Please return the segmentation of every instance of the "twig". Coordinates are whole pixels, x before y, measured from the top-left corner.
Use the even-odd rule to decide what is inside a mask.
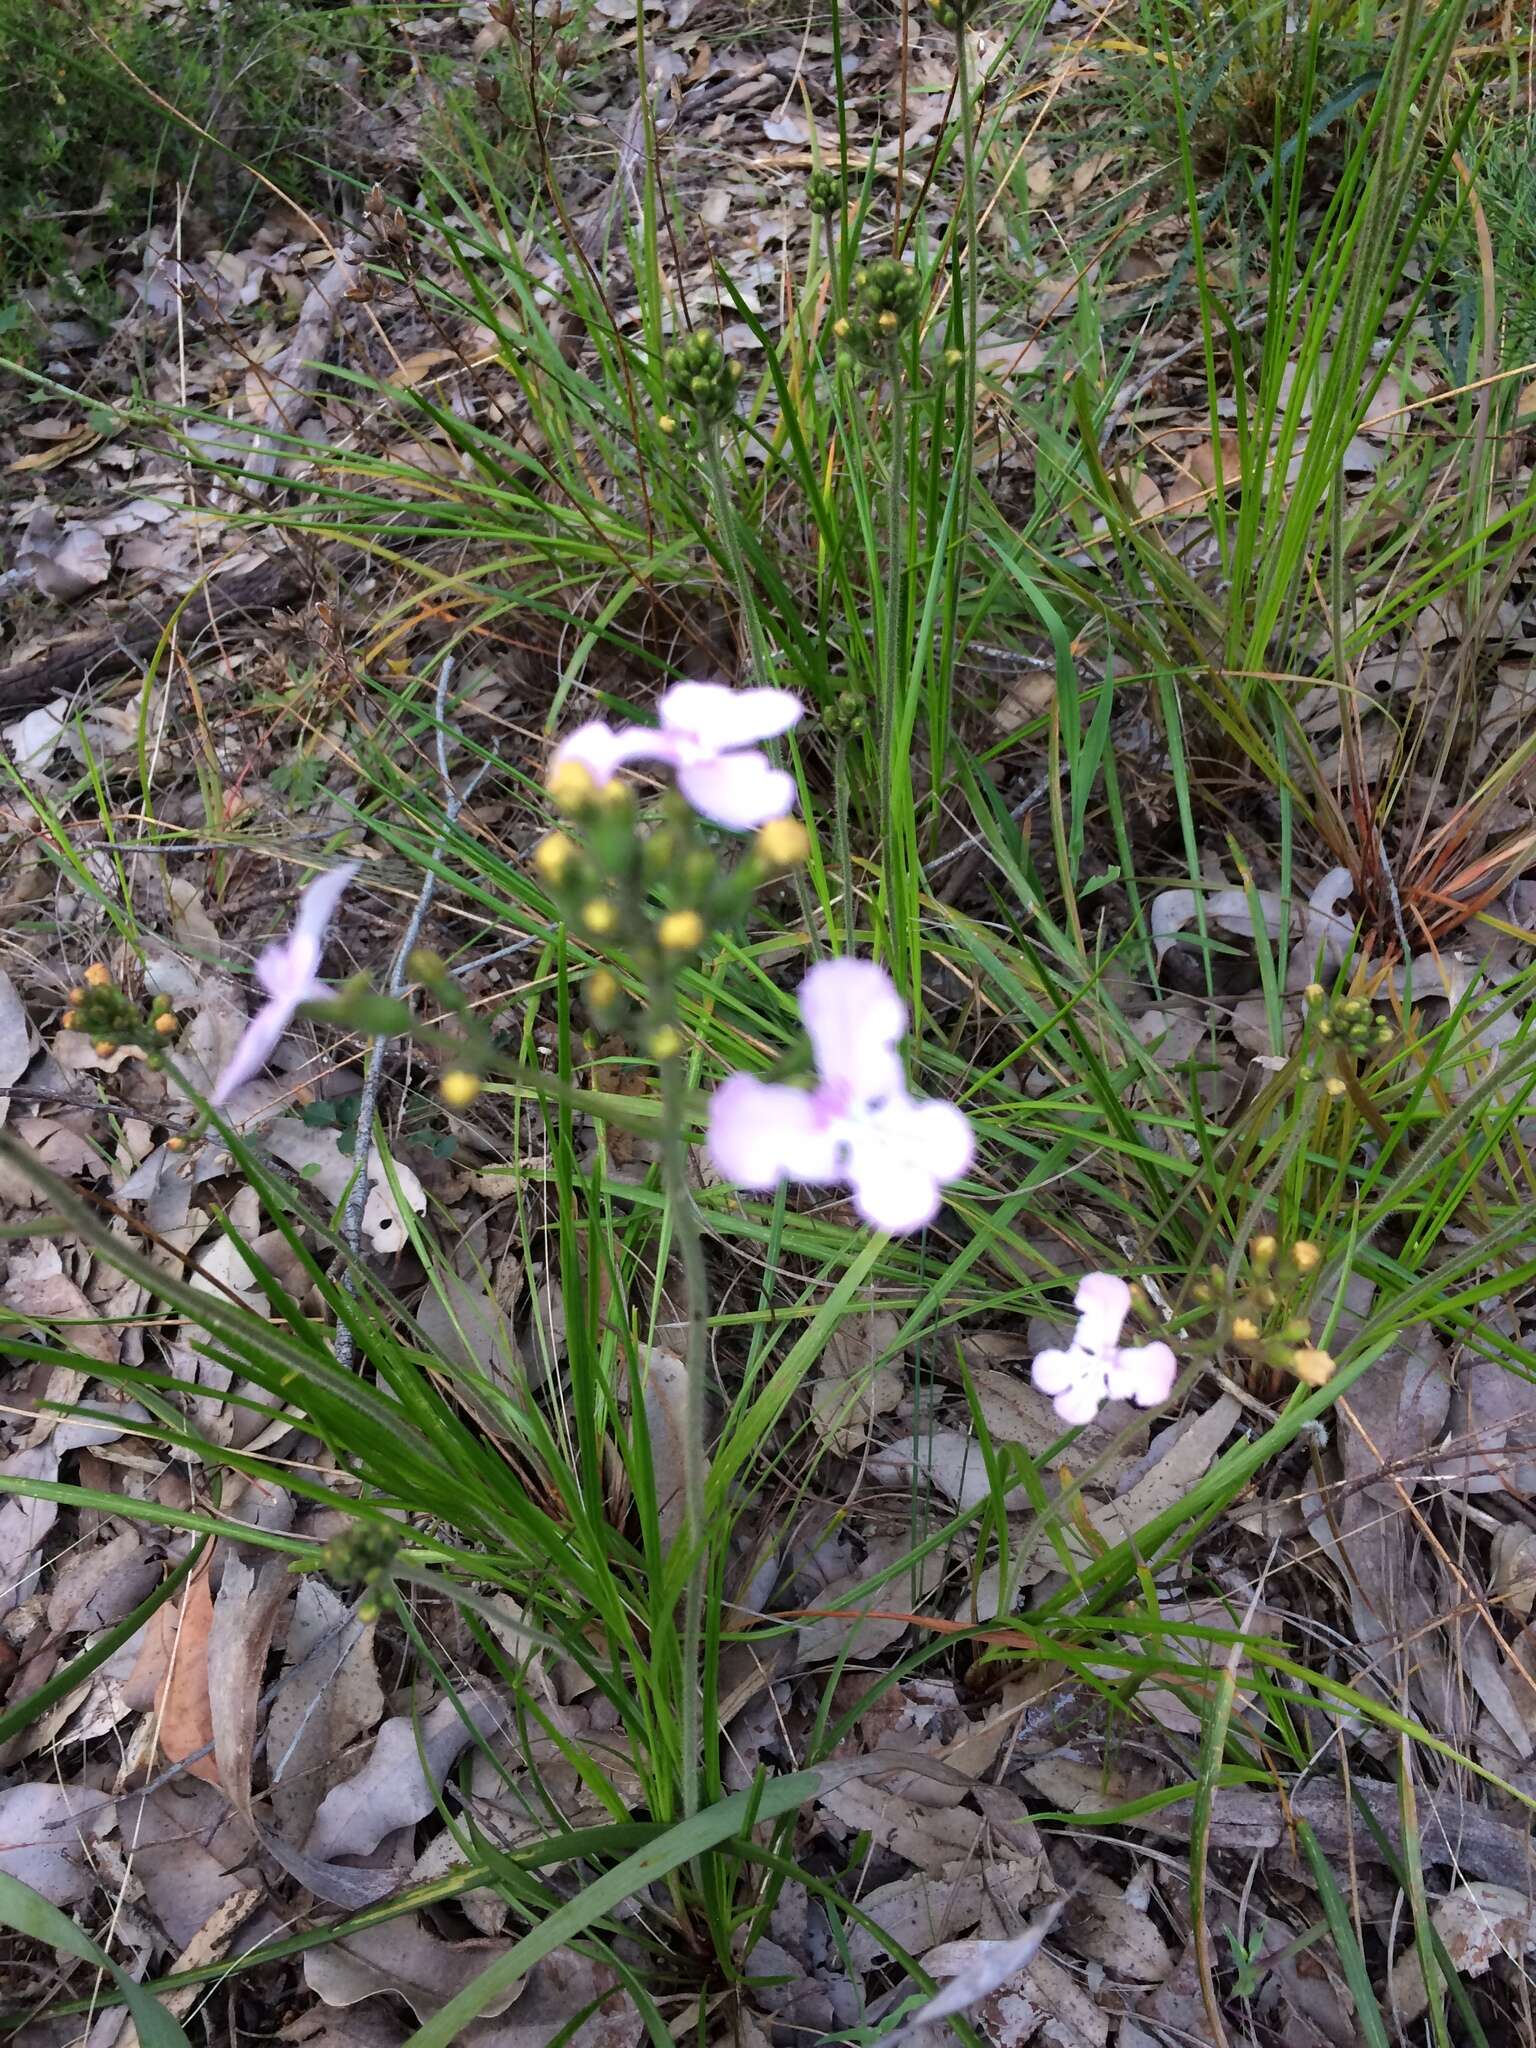
[[[437,764],[446,799],[443,827],[434,845],[432,858],[394,960],[387,993],[397,1001],[404,996],[409,979],[408,963],[417,945],[437,887],[436,862],[441,858],[451,829],[491,763],[485,761],[460,791],[456,790],[448,765],[446,738],[447,693],[454,665],[452,656],[446,656],[440,673],[435,700]],[[388,1034],[374,1036],[368,1051],[357,1121],[356,1171],[343,1214],[342,1237],[348,1256],[340,1284],[349,1295],[355,1293],[355,1271],[361,1262],[364,1214],[371,1181],[369,1174],[375,1117]],[[349,1369],[355,1358],[355,1337],[345,1321],[337,1327],[335,1349],[338,1364]]]

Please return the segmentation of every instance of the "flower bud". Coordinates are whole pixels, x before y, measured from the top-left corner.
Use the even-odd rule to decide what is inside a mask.
[[[597,795],[597,785],[589,770],[576,760],[566,760],[557,764],[549,773],[546,785],[548,793],[556,808],[569,813],[577,813],[588,807]]]
[[[677,420],[673,415],[662,413],[656,417],[656,426],[661,433],[669,437],[675,434],[677,429]]]
[[[612,971],[604,967],[596,970],[587,979],[584,986],[584,996],[588,1007],[594,1011],[605,1012],[613,1010],[621,1000],[622,989],[617,977]]]
[[[1260,1335],[1259,1325],[1252,1317],[1241,1315],[1233,1319],[1231,1330],[1233,1341],[1242,1344],[1250,1344],[1256,1342]]]
[[[480,1076],[466,1069],[448,1069],[441,1075],[439,1086],[440,1097],[448,1108],[456,1110],[466,1109],[475,1101],[483,1088]]]
[[[178,1134],[166,1139],[166,1150],[174,1154],[186,1153],[191,1148],[191,1141],[188,1137]]]
[[[537,843],[532,856],[532,864],[541,878],[552,885],[557,885],[569,871],[578,856],[578,849],[574,841],[566,834],[557,830],[547,834]]]
[[[67,1001],[72,1005],[78,1006],[86,1000],[86,989],[82,986],[74,986],[67,991]]]
[[[1250,1244],[1250,1256],[1255,1269],[1261,1272],[1266,1272],[1277,1254],[1278,1246],[1276,1238],[1272,1235],[1266,1233],[1255,1237]]]
[[[807,858],[810,847],[809,835],[800,820],[787,817],[769,821],[760,828],[755,839],[756,851],[765,864],[774,869],[789,869],[800,865]]]
[[[618,914],[614,905],[605,898],[594,898],[583,907],[580,914],[580,921],[584,929],[593,937],[604,937],[612,934],[618,925]]]
[[[77,1023],[77,1012],[72,1008],[64,1011],[60,1020],[61,1029],[68,1031],[75,1030]]]
[[[664,1024],[656,1029],[650,1036],[647,1049],[651,1056],[659,1062],[673,1058],[682,1050],[683,1042],[681,1035],[675,1027],[669,1024]]]
[[[672,953],[688,953],[696,951],[703,944],[705,929],[702,918],[694,910],[682,910],[669,913],[661,918],[656,929],[657,939],[663,950]]]
[[[1309,1005],[1315,1006],[1323,1001],[1325,997],[1325,990],[1321,984],[1315,982],[1307,985],[1303,992],[1305,999]]]
[[[1321,1261],[1321,1253],[1316,1244],[1308,1240],[1297,1240],[1290,1248],[1290,1260],[1299,1273],[1306,1274],[1315,1271]]]
[[[165,1037],[173,1036],[179,1029],[179,1021],[173,1013],[167,1011],[160,1014],[154,1019],[153,1028],[158,1035]]]
[[[112,986],[111,974],[103,963],[93,963],[85,969],[84,980],[89,989],[103,989]]]
[[[106,1058],[112,1055],[117,1049],[116,1043],[112,1040],[106,1039],[99,1039],[93,1042],[93,1051],[98,1058]]]
[[[1336,1369],[1335,1363],[1330,1354],[1323,1350],[1305,1346],[1299,1348],[1291,1355],[1291,1369],[1304,1383],[1316,1387],[1326,1384]]]
[[[1344,1096],[1348,1090],[1343,1079],[1337,1076],[1330,1076],[1324,1082],[1324,1091],[1329,1098],[1336,1100]]]

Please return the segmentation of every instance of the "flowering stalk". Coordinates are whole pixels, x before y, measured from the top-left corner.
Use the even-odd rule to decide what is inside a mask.
[[[897,673],[902,664],[902,624],[905,575],[905,493],[906,431],[901,343],[897,335],[887,344],[887,363],[890,382],[890,424],[891,444],[887,530],[887,576],[884,656],[881,666],[880,788],[882,836],[891,832],[898,749],[897,728],[901,697]]]
[[[956,87],[960,105],[962,152],[962,198],[966,237],[964,333],[961,338],[961,360],[955,378],[955,408],[958,433],[957,466],[957,513],[954,541],[955,582],[957,591],[963,583],[968,547],[974,459],[977,376],[979,267],[976,142],[976,116],[972,96],[966,23],[961,18],[955,27]]]

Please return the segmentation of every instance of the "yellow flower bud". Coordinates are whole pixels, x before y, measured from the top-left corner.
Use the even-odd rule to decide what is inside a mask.
[[[1250,1253],[1254,1265],[1262,1269],[1266,1269],[1275,1257],[1278,1249],[1277,1240],[1273,1235],[1265,1233],[1255,1237],[1251,1242]]]
[[[117,1049],[115,1042],[107,1039],[101,1039],[93,1042],[93,1051],[98,1058],[109,1058]]]
[[[69,1009],[63,1012],[60,1020],[61,1028],[70,1032],[76,1028],[77,1016],[75,1009]]]
[[[166,1149],[173,1154],[184,1153],[190,1149],[190,1139],[181,1135],[174,1135],[166,1140]]]
[[[532,864],[541,877],[552,885],[558,884],[576,859],[578,850],[574,842],[564,833],[557,830],[547,834],[537,843],[532,856]]]
[[[1313,1272],[1320,1263],[1321,1253],[1315,1243],[1305,1240],[1298,1240],[1290,1248],[1290,1258],[1297,1271],[1304,1274]]]
[[[694,910],[680,910],[665,915],[657,924],[657,940],[665,951],[679,953],[695,952],[703,942],[705,930],[702,918]]]
[[[1306,986],[1303,993],[1306,1001],[1312,1006],[1322,1002],[1325,996],[1325,991],[1322,985],[1314,982]]]
[[[674,435],[677,427],[677,422],[674,416],[666,414],[659,414],[656,420],[656,425],[659,431],[668,436]]]
[[[481,1093],[482,1083],[480,1076],[465,1069],[449,1069],[442,1074],[439,1085],[440,1097],[448,1108],[458,1110],[467,1109]]]
[[[603,937],[611,934],[617,926],[618,916],[615,906],[605,898],[594,898],[583,907],[580,914],[580,920],[583,927],[592,936]]]
[[[67,1001],[72,1005],[78,1005],[84,1002],[86,998],[86,989],[81,986],[74,986],[67,991]]]
[[[1242,1344],[1252,1343],[1258,1340],[1260,1333],[1259,1325],[1253,1318],[1246,1316],[1239,1316],[1234,1318],[1232,1325],[1232,1336],[1235,1341]]]
[[[832,330],[834,337],[840,340],[846,340],[852,331],[852,324],[846,316],[841,316],[832,323]]]
[[[173,1012],[164,1012],[155,1018],[153,1028],[157,1034],[163,1037],[168,1037],[175,1034],[179,1028],[179,1021]]]
[[[651,1036],[648,1047],[649,1054],[659,1062],[673,1058],[682,1050],[683,1042],[681,1035],[673,1025],[660,1026]]]
[[[87,987],[99,989],[111,987],[111,975],[106,966],[100,963],[92,963],[85,971],[84,979]]]
[[[1293,1353],[1291,1361],[1292,1369],[1298,1378],[1308,1385],[1319,1387],[1327,1383],[1336,1369],[1335,1363],[1330,1354],[1323,1350],[1311,1347],[1300,1347]]]
[[[1330,1076],[1324,1082],[1324,1091],[1330,1098],[1337,1100],[1347,1093],[1346,1083],[1339,1076]]]
[[[576,813],[591,803],[598,791],[598,785],[589,770],[577,761],[567,760],[557,764],[550,772],[546,786],[551,799],[558,809]]]
[[[755,843],[757,854],[769,867],[785,869],[800,865],[808,857],[810,842],[806,828],[798,819],[782,818],[765,823],[757,833]]]
[[[877,318],[877,325],[884,334],[891,335],[897,332],[900,324],[898,316],[894,311],[887,309],[879,314]]]
[[[585,985],[585,995],[589,1007],[602,1011],[609,1011],[619,1002],[622,993],[621,986],[616,976],[608,968],[600,968],[589,976]]]

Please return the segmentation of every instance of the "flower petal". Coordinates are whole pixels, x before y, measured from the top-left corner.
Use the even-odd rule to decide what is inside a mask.
[[[675,738],[654,729],[632,725],[616,728],[601,721],[592,721],[576,729],[557,747],[550,761],[550,774],[569,762],[585,768],[599,786],[606,786],[620,766],[640,760],[672,761],[677,750]]]
[[[1080,1318],[1075,1343],[1107,1362],[1113,1358],[1131,1303],[1130,1288],[1123,1279],[1103,1273],[1088,1273],[1079,1283],[1074,1300]]]
[[[1095,1419],[1106,1397],[1106,1390],[1102,1374],[1095,1381],[1083,1379],[1054,1397],[1053,1406],[1058,1419],[1064,1423],[1076,1427],[1086,1426]]]
[[[222,1107],[236,1090],[262,1070],[281,1039],[292,1016],[294,1006],[274,999],[261,1006],[250,1019],[229,1061],[221,1073],[209,1098],[210,1104],[216,1108]]]
[[[1177,1375],[1177,1361],[1171,1348],[1164,1342],[1156,1341],[1146,1345],[1120,1351],[1107,1376],[1108,1390],[1115,1399],[1131,1399],[1142,1407],[1156,1406],[1168,1399]]]
[[[823,961],[812,967],[797,990],[797,999],[822,1078],[839,1086],[854,1103],[870,1104],[906,1091],[902,1062],[895,1050],[907,1029],[907,1012],[888,973],[873,961],[844,958]]]
[[[796,782],[787,772],[772,766],[761,752],[754,749],[677,767],[677,788],[698,813],[729,829],[745,831],[786,815],[793,809],[797,794]]]
[[[1049,1348],[1036,1355],[1031,1368],[1031,1379],[1038,1391],[1049,1396],[1054,1396],[1077,1384],[1094,1366],[1094,1362],[1076,1349]]]
[[[735,689],[722,683],[684,682],[672,686],[658,699],[658,714],[663,728],[692,739],[712,754],[752,745],[785,732],[799,722],[805,710],[802,701],[791,692],[773,688]]]
[[[880,1111],[849,1119],[844,1128],[847,1141],[847,1174],[860,1215],[875,1227],[894,1233],[911,1231],[931,1222],[940,1207],[942,1186],[966,1171],[974,1150],[969,1124],[959,1111],[940,1101],[914,1101],[903,1093],[892,1097]]]
[[[802,1090],[740,1074],[727,1078],[711,1099],[707,1139],[708,1152],[718,1172],[738,1185],[763,1192],[787,1177],[809,1182],[827,1182],[838,1177],[838,1138],[836,1129],[825,1124],[812,1097]]]

